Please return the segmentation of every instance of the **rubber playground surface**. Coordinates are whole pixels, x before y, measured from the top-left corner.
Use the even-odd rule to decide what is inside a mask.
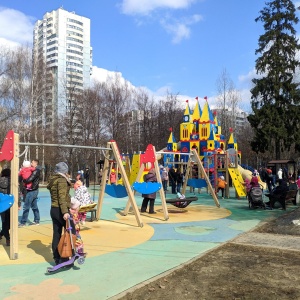
[[[211,196],[203,188],[201,194],[196,194],[198,201],[192,202],[186,209],[180,209],[168,204],[169,220],[164,221],[159,196],[156,202],[155,209],[158,214],[152,215],[145,213],[141,214],[144,227],[138,227],[134,215],[130,213],[124,217],[120,213],[126,206],[127,198],[113,198],[105,194],[100,221],[88,222],[80,228],[85,250],[88,254],[84,264],[80,265],[76,263],[73,268],[50,274],[46,273],[47,267],[53,265],[51,249],[52,231],[52,225],[50,215],[50,194],[45,188],[41,188],[39,194],[39,206],[41,217],[40,226],[28,226],[19,229],[19,258],[15,260],[9,260],[9,247],[5,246],[5,239],[0,240],[0,254],[1,278],[0,283],[1,299],[82,299],[87,298],[101,299],[118,298],[117,295],[139,284],[185,263],[253,228],[262,221],[272,217],[276,217],[285,212],[281,210],[248,209],[248,200],[232,198],[226,199],[219,199],[221,207],[217,208]],[[96,185],[96,190],[91,186],[90,191],[96,202],[100,188]],[[137,193],[136,200],[139,208],[143,198]],[[33,214],[31,210],[28,218],[32,221]],[[167,199],[173,198],[171,194],[167,194]],[[287,210],[293,209],[293,206],[288,206]],[[188,192],[186,196],[194,196]],[[230,192],[234,196],[234,189]]]

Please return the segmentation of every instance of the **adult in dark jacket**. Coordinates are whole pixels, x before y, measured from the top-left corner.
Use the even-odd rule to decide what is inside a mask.
[[[181,168],[177,168],[176,175],[176,189],[177,193],[178,193],[182,192],[180,190],[182,186],[183,182],[183,174],[180,169]]]
[[[9,234],[10,226],[10,209],[5,210],[7,211],[1,212],[2,225],[2,229],[0,233],[0,238],[1,240],[3,236],[6,238],[6,245],[10,247],[10,232]],[[1,171],[0,186],[0,193],[6,194],[10,194],[10,180],[11,170],[7,168]]]
[[[53,257],[56,264],[59,264],[62,260],[57,249],[58,244],[62,234],[62,229],[66,227],[66,220],[70,218],[69,210],[71,206],[71,198],[69,193],[71,186],[71,182],[68,175],[68,168],[67,164],[63,162],[59,162],[55,167],[54,175],[50,176],[47,188],[50,192],[51,198],[51,206],[50,215],[52,219],[53,227],[52,249],[53,253]],[[75,226],[72,226],[72,230],[75,235]]]
[[[23,212],[19,227],[23,227],[27,225],[26,224],[28,220],[28,216],[30,208],[32,209],[34,216],[34,221],[29,225],[39,225],[40,221],[40,216],[39,209],[37,203],[39,188],[40,172],[41,168],[38,166],[39,160],[35,159],[31,161],[31,166],[35,168],[35,169],[32,173],[27,179],[23,179],[23,183],[32,183],[30,190],[25,190],[23,209]]]
[[[266,203],[266,204],[270,206],[271,210],[274,206],[275,202],[279,201],[281,205],[284,210],[286,209],[285,198],[285,196],[289,188],[288,188],[286,180],[284,180],[284,179],[280,181],[278,186],[275,187],[270,194],[266,194],[267,197],[269,197],[270,201]]]
[[[156,197],[156,192],[149,194],[142,194],[142,197],[144,197],[141,208],[141,212],[146,212],[149,201],[150,201],[149,210],[149,214],[153,214],[157,213],[154,210],[154,204]],[[155,169],[152,169],[148,172],[149,173],[144,175],[144,181],[147,182],[157,182],[156,174],[155,173]]]
[[[85,179],[85,184],[87,188],[89,187],[90,177],[90,171],[88,167],[85,169],[84,177]]]
[[[177,176],[174,167],[173,169],[173,165],[169,170],[169,181],[171,184],[172,190],[172,194],[176,194],[176,180]]]

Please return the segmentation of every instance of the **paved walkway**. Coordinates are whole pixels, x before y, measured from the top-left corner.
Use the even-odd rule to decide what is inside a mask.
[[[255,246],[269,247],[290,250],[300,251],[300,237],[298,236],[292,236],[275,234],[265,233],[251,232],[249,232],[239,236],[232,241],[234,243],[250,245]]]
[[[216,207],[210,195],[203,191],[199,196],[199,201],[193,203],[182,212],[168,204],[170,220],[164,221],[159,198],[156,202],[157,215],[142,214],[143,228],[137,226],[134,215],[121,216],[119,212],[126,208],[127,198],[115,199],[105,195],[101,220],[97,222],[87,222],[81,231],[88,257],[83,265],[76,264],[72,269],[49,275],[46,270],[52,263],[51,244],[52,228],[49,214],[50,206],[50,198],[47,189],[40,189],[40,195],[39,206],[41,214],[41,226],[29,226],[19,229],[19,260],[9,260],[9,250],[3,241],[0,247],[0,254],[1,278],[0,283],[1,299],[82,299],[86,298],[103,299],[108,299],[134,286],[180,265],[234,238],[238,241],[251,244],[251,234],[242,235],[257,225],[260,221],[279,216],[284,211],[280,210],[249,210],[247,200],[228,199],[220,200],[221,208]],[[136,200],[139,206],[143,198],[137,196]],[[94,193],[92,187],[91,192],[97,199],[98,189]],[[288,210],[294,209],[291,205]],[[261,243],[267,239],[262,238]],[[171,198],[172,194],[166,197]],[[32,218],[32,213],[28,216]]]

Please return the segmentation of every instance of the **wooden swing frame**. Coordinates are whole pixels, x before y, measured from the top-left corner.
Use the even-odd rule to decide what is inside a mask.
[[[18,182],[19,159],[19,145],[30,146],[52,147],[67,148],[77,148],[93,150],[107,150],[107,148],[101,147],[80,146],[76,145],[49,144],[43,143],[33,143],[19,142],[19,135],[12,130],[9,130],[7,134],[2,145],[0,153],[0,171],[6,162],[10,162],[11,174],[11,193],[14,197],[14,203],[10,209],[10,259],[14,260],[18,259],[18,252],[19,248],[18,239],[18,199],[19,195],[18,190],[19,180]]]
[[[143,173],[148,163],[154,165],[155,172],[157,180],[158,183],[162,184],[158,162],[156,155],[155,147],[151,144],[149,144],[146,149],[145,154],[141,154],[141,163],[139,171],[136,178],[136,182],[140,182]],[[159,188],[159,192],[161,200],[164,217],[164,220],[168,220],[169,218],[165,195],[163,188]],[[131,204],[128,200],[126,207],[124,211],[124,215],[127,215],[131,206]]]

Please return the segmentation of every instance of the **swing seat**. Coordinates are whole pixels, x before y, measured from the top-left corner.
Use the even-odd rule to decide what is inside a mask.
[[[127,190],[126,190],[125,186],[121,185],[106,185],[105,189],[105,193],[106,193],[111,196],[115,198],[123,198],[128,196]]]
[[[156,192],[162,188],[162,184],[157,182],[141,182],[143,183],[138,182],[134,182],[133,185],[133,189],[138,192],[142,194],[151,194]]]
[[[205,180],[204,179],[190,178],[189,180],[188,178],[187,185],[195,188],[202,188],[207,187],[207,184]]]
[[[166,203],[172,204],[174,206],[178,208],[186,208],[191,202],[199,200],[198,199],[198,197],[186,197],[188,198],[180,199],[179,198],[173,199],[166,199]]]
[[[97,203],[94,203],[86,205],[80,207],[79,211],[80,213],[84,212],[88,212],[94,209],[97,205]]]
[[[6,194],[0,193],[0,213],[4,212],[5,211],[11,207],[14,203],[14,196],[11,194]]]

